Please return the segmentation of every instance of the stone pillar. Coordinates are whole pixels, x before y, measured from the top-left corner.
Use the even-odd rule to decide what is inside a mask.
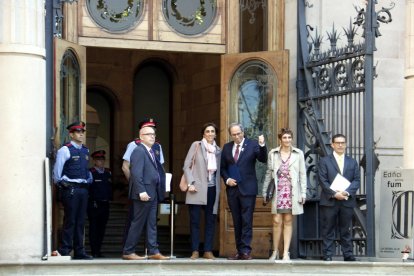
[[[44,227],[45,183],[44,162],[46,150],[46,95],[45,78],[46,74],[45,55],[45,21],[44,0],[2,0],[0,4],[0,122],[1,129],[0,142],[0,223],[0,260],[9,260],[40,259],[44,249]]]
[[[406,64],[405,68],[404,113],[404,168],[409,169],[414,169],[414,0],[406,0],[406,30],[405,41],[406,45],[405,50],[405,60]]]

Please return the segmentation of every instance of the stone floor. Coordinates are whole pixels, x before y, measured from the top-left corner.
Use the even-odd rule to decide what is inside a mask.
[[[126,261],[119,259],[98,259],[90,261],[72,260],[17,261],[12,262],[8,261],[0,261],[0,275],[167,275],[171,276],[176,275],[277,275],[414,275],[414,261],[402,262],[401,260],[377,259],[364,258],[356,262],[343,262],[342,259],[335,259],[331,262],[327,262],[316,260],[293,260],[288,262],[280,261],[273,262],[261,259],[248,261],[229,261],[225,259],[219,258],[213,261],[200,259],[194,261],[187,258],[181,258],[165,261],[154,261],[150,260],[138,261]]]

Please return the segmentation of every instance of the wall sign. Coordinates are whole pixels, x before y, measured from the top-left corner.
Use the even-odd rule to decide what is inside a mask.
[[[403,249],[408,245],[412,248],[413,240],[413,227],[414,203],[413,199],[414,193],[414,169],[391,169],[381,171],[380,206],[379,227],[379,253],[380,257],[384,257],[401,258]]]

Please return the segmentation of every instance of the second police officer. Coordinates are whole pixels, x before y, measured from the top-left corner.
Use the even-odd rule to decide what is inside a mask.
[[[105,163],[105,156],[106,152],[103,150],[94,151],[91,156],[94,162],[94,167],[90,168],[93,177],[93,181],[89,190],[88,210],[89,228],[89,239],[92,257],[102,258],[101,249],[110,212],[110,202],[112,199],[112,177],[110,169],[104,167]]]

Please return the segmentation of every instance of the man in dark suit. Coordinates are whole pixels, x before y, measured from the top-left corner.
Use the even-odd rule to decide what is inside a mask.
[[[346,144],[346,137],[341,134],[337,134],[332,137],[332,147],[334,152],[320,160],[318,173],[320,185],[322,189],[320,197],[320,203],[323,245],[323,257],[325,261],[331,261],[335,250],[335,246],[334,242],[337,223],[339,228],[341,248],[345,261],[354,261],[356,260],[353,254],[352,237],[352,233],[351,229],[352,225],[353,209],[356,205],[356,193],[360,186],[360,176],[359,167],[356,161],[345,154]],[[332,190],[331,186],[337,176],[341,176],[348,180],[350,184],[342,190],[340,189]]]
[[[164,169],[151,148],[155,141],[156,134],[153,127],[147,126],[140,129],[139,134],[141,141],[133,151],[131,157],[131,163],[129,186],[129,197],[132,201],[132,219],[124,245],[122,258],[126,260],[141,260],[146,258],[135,254],[135,250],[142,232],[146,227],[146,246],[148,250],[148,259],[161,260],[165,260],[170,258],[164,256],[159,252],[157,240],[157,210],[158,202],[164,200],[165,182],[165,174]]]
[[[264,163],[267,161],[267,149],[265,145],[264,136],[260,134],[258,141],[245,138],[243,126],[237,123],[234,123],[229,126],[229,133],[233,141],[225,144],[222,151],[221,166],[221,175],[226,185],[226,191],[228,203],[232,214],[234,227],[235,239],[237,249],[237,253],[233,256],[227,258],[231,260],[251,260],[251,250],[253,215],[258,187],[255,166],[257,160]]]

